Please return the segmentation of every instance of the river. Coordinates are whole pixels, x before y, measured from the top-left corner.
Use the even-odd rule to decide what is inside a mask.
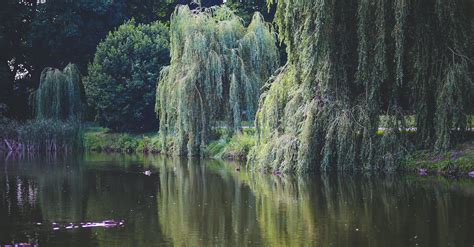
[[[236,165],[219,161],[172,159],[153,156],[101,154],[87,153],[79,156],[59,157],[37,157],[9,158],[9,161],[0,161],[0,246],[15,243],[27,243],[39,246],[431,246],[474,246],[474,179],[452,180],[434,176],[421,177],[416,175],[388,174],[366,174],[312,175],[305,177],[278,176],[246,172],[244,166],[237,172]]]

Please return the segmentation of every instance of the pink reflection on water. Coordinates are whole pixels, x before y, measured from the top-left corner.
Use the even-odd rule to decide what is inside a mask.
[[[4,245],[4,247],[38,247],[39,245],[27,243],[15,243],[17,244],[12,244]]]
[[[105,220],[101,222],[91,222],[71,223],[61,225],[57,223],[52,223],[53,229],[54,230],[56,231],[61,229],[65,229],[70,230],[70,229],[89,228],[111,228],[120,227],[124,226],[124,220],[118,220],[120,221],[112,220]]]

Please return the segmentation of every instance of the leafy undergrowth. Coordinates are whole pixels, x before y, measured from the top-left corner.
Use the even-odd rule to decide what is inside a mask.
[[[406,162],[400,167],[404,170],[415,172],[426,169],[427,173],[451,176],[464,176],[469,172],[474,171],[474,141],[469,141],[448,152],[442,153],[436,153],[432,151],[417,151],[407,157]],[[156,154],[161,153],[161,137],[156,133],[151,133],[136,135],[124,133],[111,133],[108,129],[100,127],[90,127],[85,130],[84,141],[85,149],[89,151],[127,153],[152,153]],[[256,141],[255,129],[251,128],[246,128],[241,135],[240,133],[231,137],[225,134],[218,135],[219,138],[208,145],[206,151],[206,156],[218,159],[237,161],[246,161],[250,149],[255,145]],[[172,144],[172,139],[166,142]]]
[[[253,130],[249,129],[244,131],[242,134],[238,134],[231,137],[223,137],[218,140],[212,142],[208,145],[206,154],[210,157],[227,160],[240,161],[247,161],[247,156],[250,150],[256,143],[256,137]]]
[[[468,172],[474,171],[474,140],[460,145],[456,148],[444,153],[438,153],[427,151],[419,151],[414,153],[403,166],[406,170],[417,171],[415,172],[424,171],[431,173],[436,173],[442,175],[452,176],[467,175]]]
[[[151,133],[136,135],[125,133],[111,133],[108,129],[100,127],[90,127],[86,129],[84,137],[84,146],[87,151],[107,152],[128,153],[160,153],[161,149],[161,145],[160,144],[161,140],[158,134],[154,133]]]
[[[102,152],[125,153],[150,153],[157,154],[162,153],[162,148],[161,144],[162,140],[161,136],[155,132],[136,135],[127,133],[114,133],[109,131],[109,129],[100,127],[88,127],[85,132],[84,137],[84,142],[85,150],[89,151]],[[254,129],[249,128],[244,130],[242,134],[236,135],[230,138],[222,129],[216,136],[217,141],[213,141],[208,145],[206,155],[209,157],[228,160],[245,161],[250,148],[255,145],[255,140]],[[173,140],[168,136],[167,145],[168,153],[173,153]]]

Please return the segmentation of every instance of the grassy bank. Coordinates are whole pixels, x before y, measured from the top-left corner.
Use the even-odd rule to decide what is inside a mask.
[[[217,140],[210,143],[207,148],[206,152],[209,157],[226,160],[241,161],[246,161],[249,152],[252,147],[256,145],[256,137],[254,129],[244,129],[243,133],[235,135],[231,137],[224,136]]]
[[[141,134],[117,133],[111,132],[107,128],[97,127],[87,127],[84,136],[84,142],[85,150],[89,151],[100,152],[127,153],[150,153],[157,154],[162,153],[161,146],[161,137],[157,132],[153,132]],[[248,153],[255,144],[255,137],[253,129],[244,129],[243,133],[232,137],[222,134],[218,136],[218,140],[212,141],[208,146],[206,150],[206,155],[213,158],[229,160],[245,161]],[[173,143],[170,139],[169,143]]]
[[[84,142],[85,150],[89,151],[123,153],[161,153],[160,136],[156,133],[137,134],[137,135],[125,133],[114,133],[105,128],[99,127],[88,127],[84,135]]]
[[[474,170],[474,141],[472,140],[462,144],[447,152],[441,153],[437,153],[430,151],[417,151],[408,156],[405,163],[401,164],[400,169],[412,172],[418,172],[425,169],[430,174],[438,174],[452,176],[467,175],[467,173]],[[150,153],[157,154],[161,153],[161,137],[155,132],[142,134],[112,133],[105,128],[97,127],[87,127],[84,137],[85,149],[89,151],[124,153]],[[254,128],[245,128],[243,133],[231,137],[225,134],[219,135],[218,139],[210,143],[206,149],[206,156],[212,158],[225,160],[242,161],[246,161],[249,151],[256,143],[256,137]]]
[[[41,153],[70,152],[82,150],[83,138],[83,133],[82,126],[78,121],[72,120],[67,121],[46,119],[47,120],[33,120],[26,122],[21,122],[5,119],[0,119],[0,151],[6,152],[25,153]]]
[[[474,141],[470,141],[459,145],[455,148],[447,152],[441,153],[437,153],[430,151],[418,151],[412,154],[408,159],[406,163],[402,165],[402,169],[416,172],[425,171],[429,174],[437,174],[451,176],[466,176],[469,171],[474,171]]]

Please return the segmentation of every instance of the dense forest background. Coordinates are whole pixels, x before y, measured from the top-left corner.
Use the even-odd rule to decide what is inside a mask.
[[[319,0],[315,1],[267,0],[147,1],[143,0],[79,1],[53,0],[8,0],[2,7],[0,14],[0,118],[3,122],[1,135],[15,144],[7,143],[8,149],[35,149],[46,146],[46,150],[67,149],[82,142],[82,122],[106,129],[95,141],[85,141],[88,148],[102,142],[108,134],[124,133],[138,135],[153,133],[160,136],[151,141],[142,137],[122,138],[120,150],[157,150],[164,153],[194,156],[205,156],[224,153],[247,160],[260,170],[303,173],[312,170],[394,170],[418,153],[425,150],[439,156],[466,142],[471,151],[474,128],[474,4],[471,0],[448,1],[436,0],[408,1],[404,0],[350,1]],[[472,159],[463,159],[464,164],[472,165]],[[72,135],[78,135],[77,142],[68,139]],[[48,126],[58,126],[47,131],[42,128]]]
[[[11,118],[22,120],[31,118],[32,112],[29,102],[30,94],[38,88],[40,75],[43,69],[48,67],[63,68],[70,63],[77,65],[82,75],[87,74],[87,66],[93,59],[97,46],[109,33],[128,20],[133,19],[137,23],[148,24],[159,20],[168,26],[170,17],[177,5],[182,4],[188,4],[193,8],[199,8],[198,4],[188,0],[122,0],[106,1],[84,0],[71,1],[65,0],[5,0],[0,9],[0,97],[1,111]],[[265,18],[272,19],[273,14],[267,10],[265,1],[251,0],[242,2],[238,1],[226,1],[226,5],[237,12],[248,24],[252,15],[256,11],[262,12]],[[223,0],[204,0],[199,2],[203,8],[223,4]]]

